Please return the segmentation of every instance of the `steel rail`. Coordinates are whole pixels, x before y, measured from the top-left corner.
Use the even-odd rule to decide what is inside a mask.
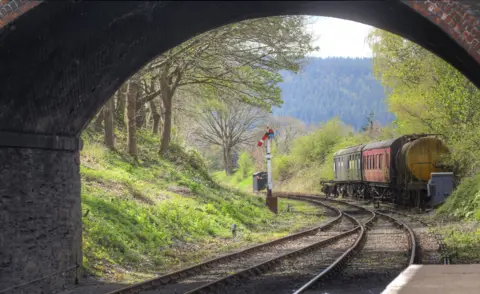
[[[370,210],[359,207],[352,205],[357,208],[360,208],[372,214],[371,218],[369,219],[363,225],[360,221],[356,220],[359,225],[362,229],[362,235],[356,240],[355,244],[351,247],[326,268],[319,273],[292,294],[298,294],[304,292],[317,283],[331,274],[335,272],[340,272],[348,263],[351,260],[355,253],[359,251],[363,245],[366,238],[366,230],[376,219],[376,213]],[[302,196],[298,197],[294,196],[285,196],[291,199],[299,199],[303,198]],[[307,196],[304,198],[311,198],[311,196]],[[343,212],[345,215],[349,215],[347,213]]]
[[[443,240],[443,236],[437,233],[433,233],[433,235],[437,242],[438,243],[440,252],[442,256],[443,262],[443,264],[448,265],[446,264],[451,264],[450,255],[448,252],[447,247],[444,242]],[[397,211],[389,209],[384,210],[388,213],[395,214],[405,217],[409,218],[414,221],[419,223],[429,228],[433,225],[429,223],[417,218],[417,217],[410,215]]]
[[[279,244],[283,242],[314,234],[318,231],[325,230],[331,227],[340,221],[343,216],[342,212],[335,208],[320,202],[314,201],[307,201],[319,205],[320,205],[337,213],[337,215],[334,219],[323,225],[294,234],[283,237],[275,240],[250,247],[246,249],[223,256],[209,260],[199,264],[154,278],[119,289],[109,292],[108,294],[140,293],[139,292],[153,289],[159,286],[171,284],[180,278],[184,278],[195,275],[205,269],[209,268],[214,265],[219,263],[235,259],[244,255],[266,247]]]
[[[310,199],[315,199],[334,202],[343,204],[348,206],[352,206],[356,208],[365,210],[373,214],[374,216],[368,220],[365,224],[366,227],[373,223],[377,215],[385,218],[392,222],[397,224],[404,230],[408,237],[410,248],[410,255],[407,266],[414,264],[417,256],[416,251],[417,244],[415,236],[412,229],[403,222],[389,215],[368,209],[362,206],[347,202],[339,200],[334,199],[330,199],[309,194],[283,193],[277,193],[277,196],[282,198],[297,199],[301,198]],[[327,268],[318,274],[294,293],[294,294],[298,294],[303,292],[308,289],[314,284],[318,282],[325,277],[334,271],[339,264],[344,264],[347,262],[345,260],[348,255],[347,251],[335,261]]]
[[[322,197],[318,195],[306,194],[279,193],[278,193],[279,197],[283,197],[292,198],[292,197],[301,198],[314,199],[324,201],[328,201],[335,202],[351,206],[371,212],[388,219],[392,222],[398,224],[406,233],[409,241],[410,249],[410,257],[407,265],[415,264],[417,256],[417,244],[415,235],[412,229],[406,224],[400,220],[389,215],[378,211],[378,210],[373,211],[360,205],[355,204],[348,202],[340,200]],[[398,212],[392,211],[390,213],[396,213],[408,217],[413,218],[412,216],[406,215]],[[424,223],[428,226],[428,224]],[[289,196],[294,195],[296,196]]]
[[[345,213],[341,213],[344,215],[353,223],[357,224],[353,229],[323,240],[302,248],[273,258],[269,260],[246,269],[214,281],[187,292],[184,294],[205,293],[222,293],[223,288],[231,282],[251,276],[259,275],[269,270],[279,263],[282,260],[298,256],[302,254],[310,252],[318,248],[324,247],[338,240],[346,237],[360,231],[355,244],[349,248],[349,253],[352,247],[358,247],[365,235],[365,230],[363,225],[353,217]],[[317,201],[313,200],[309,200],[312,201]]]

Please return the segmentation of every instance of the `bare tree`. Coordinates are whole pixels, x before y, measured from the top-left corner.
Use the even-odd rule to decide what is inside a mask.
[[[252,144],[257,140],[253,136],[253,131],[257,125],[261,123],[266,114],[262,109],[237,101],[230,101],[226,102],[222,102],[206,105],[197,117],[197,122],[199,127],[197,135],[200,140],[206,143],[221,146],[223,159],[226,174],[230,175],[233,169],[232,162],[232,151],[243,144]]]

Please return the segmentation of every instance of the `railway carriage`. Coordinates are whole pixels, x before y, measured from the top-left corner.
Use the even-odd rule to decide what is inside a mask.
[[[432,172],[448,171],[447,167],[440,164],[441,158],[449,152],[443,141],[437,135],[416,134],[402,136],[392,139],[349,147],[334,153],[334,180],[321,182],[323,191],[327,197],[331,195],[339,195],[357,198],[371,198],[376,203],[387,201],[408,206],[424,208],[428,199],[427,186]]]
[[[362,157],[361,154],[363,145],[359,145],[351,147],[339,151],[334,154],[334,180],[337,184],[335,194],[341,194],[345,196],[347,195],[352,197],[356,195],[363,187],[362,182],[361,161]]]

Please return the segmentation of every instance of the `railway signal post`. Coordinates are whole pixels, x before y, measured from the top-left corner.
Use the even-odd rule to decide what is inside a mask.
[[[267,180],[268,178],[267,187],[267,191],[266,204],[273,213],[278,214],[278,198],[273,195],[272,190],[273,185],[272,181],[271,158],[271,141],[274,137],[274,133],[271,128],[267,127],[267,132],[263,135],[261,139],[258,143],[258,146],[261,147],[266,140],[266,146],[267,174]]]

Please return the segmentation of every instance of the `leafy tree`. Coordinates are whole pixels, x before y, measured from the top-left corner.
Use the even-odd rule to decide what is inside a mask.
[[[235,175],[237,176],[237,180],[241,181],[242,180],[246,179],[247,177],[251,176],[252,172],[253,172],[254,164],[253,160],[249,153],[244,151],[245,152],[241,152],[238,161],[238,168]]]
[[[376,29],[369,34],[368,40],[374,54],[374,71],[376,76],[385,87],[389,89],[388,100],[391,109],[397,117],[396,123],[400,133],[425,132],[443,134],[452,151],[451,163],[455,163],[457,167],[456,172],[462,175],[476,173],[480,167],[478,144],[480,138],[478,130],[480,129],[480,91],[467,79],[450,65],[441,59],[417,45],[390,33]]]
[[[197,98],[213,95],[226,97],[239,100],[268,109],[273,105],[281,105],[280,90],[277,85],[281,80],[278,70],[298,71],[299,67],[299,60],[314,49],[310,44],[311,36],[305,29],[305,17],[293,16],[249,20],[219,28],[200,35],[166,52],[154,60],[141,71],[145,95],[138,99],[144,104],[159,97],[162,102],[163,121],[161,153],[166,153],[171,139],[172,119],[172,112],[175,94],[181,87],[188,87],[199,94]]]

